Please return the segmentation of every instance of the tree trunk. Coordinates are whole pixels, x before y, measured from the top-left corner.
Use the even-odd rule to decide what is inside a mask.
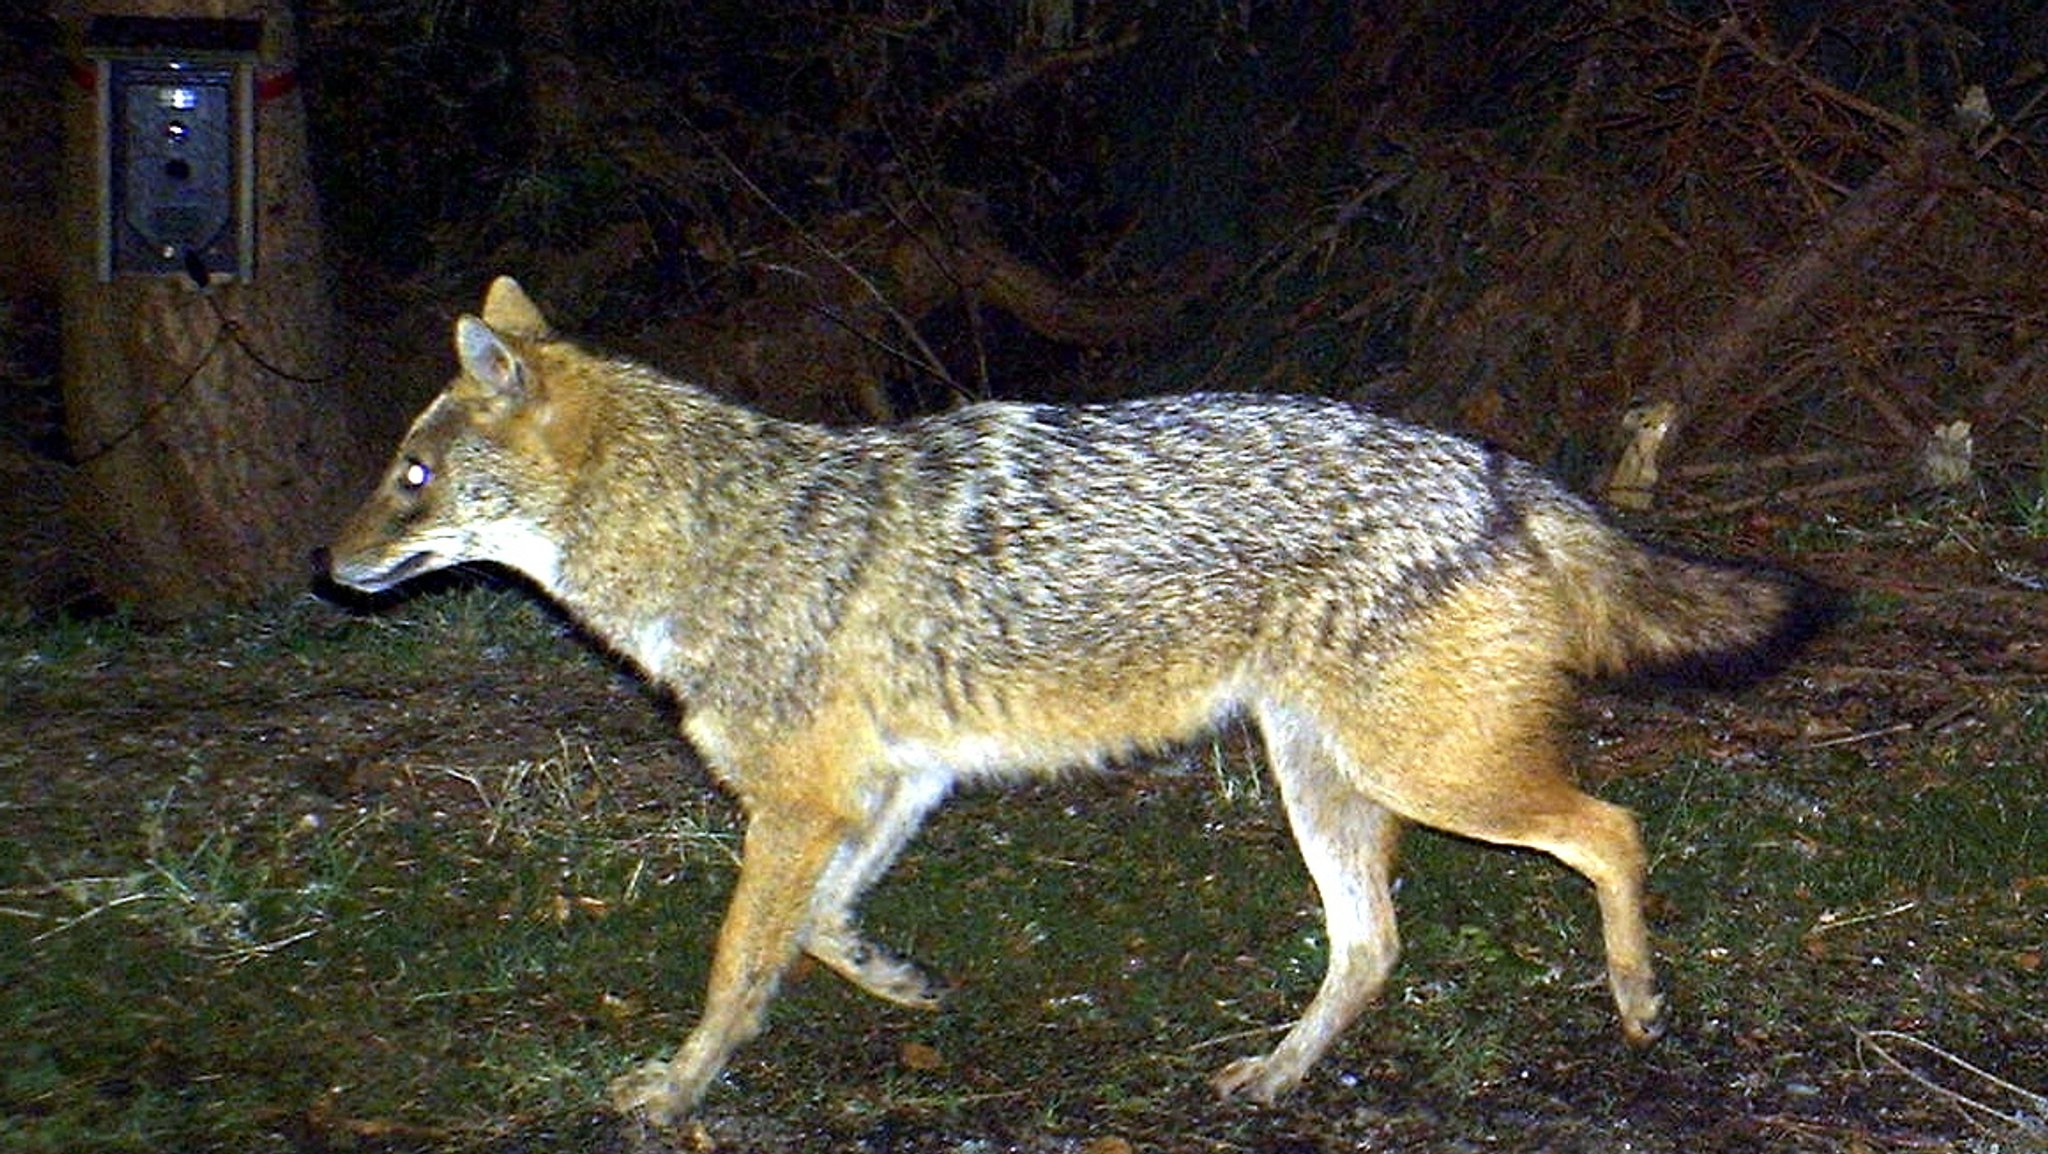
[[[94,96],[82,82],[66,101],[65,255],[62,273],[63,402],[73,462],[69,502],[75,545],[100,594],[144,616],[169,619],[248,600],[306,581],[308,551],[322,539],[351,495],[346,413],[334,375],[332,306],[323,260],[320,223],[306,155],[304,108],[293,78],[297,46],[289,5],[281,0],[120,0],[90,4],[61,0],[56,13],[79,43],[89,15],[263,19],[262,51],[257,70],[254,280],[201,287],[188,276],[119,275],[102,284],[96,270],[97,191]]]

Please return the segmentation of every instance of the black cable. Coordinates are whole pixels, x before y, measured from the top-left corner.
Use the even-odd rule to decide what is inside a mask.
[[[245,337],[242,323],[228,315],[207,289],[206,272],[197,255],[188,250],[184,264],[187,275],[200,285],[201,295],[219,321],[219,327],[205,351],[175,386],[148,406],[131,425],[86,453],[72,455],[69,463],[80,468],[101,459],[137,434],[192,387],[200,373],[219,351],[223,344],[231,342],[265,373],[294,384],[319,385],[334,381],[338,374],[311,376],[292,372],[276,364],[261,352]]]

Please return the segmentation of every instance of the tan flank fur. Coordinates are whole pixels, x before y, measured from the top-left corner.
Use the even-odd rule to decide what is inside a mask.
[[[1390,885],[1399,830],[1408,822],[1549,853],[1593,883],[1602,919],[1609,981],[1627,1039],[1655,1039],[1661,1019],[1643,912],[1645,855],[1631,814],[1575,788],[1554,729],[1581,676],[1690,670],[1729,680],[1765,670],[1819,620],[1814,586],[1774,570],[1681,558],[1645,548],[1529,466],[1487,448],[1321,398],[1200,395],[1077,408],[986,403],[892,428],[836,429],[774,421],[638,364],[601,357],[557,337],[516,282],[501,277],[454,333],[461,372],[415,422],[381,484],[332,544],[332,578],[370,592],[458,562],[493,562],[522,573],[680,702],[685,734],[747,810],[743,865],[718,941],[702,1018],[678,1051],[614,1082],[614,1107],[664,1125],[693,1110],[736,1048],[759,1032],[778,981],[801,950],[879,998],[929,1008],[938,990],[918,969],[863,938],[854,909],[929,813],[960,782],[1054,772],[1185,742],[1234,714],[1254,721],[1328,922],[1329,968],[1311,1004],[1271,1053],[1238,1058],[1213,1076],[1217,1091],[1268,1103],[1291,1089],[1381,988],[1399,949]]]

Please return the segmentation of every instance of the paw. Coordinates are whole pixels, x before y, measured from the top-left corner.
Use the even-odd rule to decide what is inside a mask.
[[[945,984],[932,979],[911,963],[898,961],[894,964],[888,973],[872,975],[875,979],[866,989],[887,1001],[910,1008],[924,1010],[937,1010],[949,989]]]
[[[836,931],[818,934],[807,948],[813,957],[871,995],[913,1009],[930,1010],[937,1009],[946,991],[945,985],[930,978],[917,966],[866,940],[849,929],[842,928]]]
[[[1660,995],[1651,994],[1644,998],[1634,1013],[1625,1013],[1621,1021],[1625,1039],[1631,1047],[1640,1049],[1650,1047],[1666,1033],[1667,1023],[1664,1013],[1664,1000]]]
[[[1624,1037],[1633,1048],[1644,1048],[1656,1042],[1666,1031],[1664,998],[1657,992],[1654,978],[1645,976],[1614,978],[1614,990]]]
[[[679,1083],[670,1064],[662,1061],[651,1061],[631,1072],[616,1078],[609,1084],[607,1097],[613,1110],[626,1117],[640,1119],[657,1128],[674,1127],[689,1114],[701,1096],[701,1090],[692,1091]]]
[[[1236,1097],[1243,1097],[1264,1106],[1270,1106],[1299,1083],[1302,1071],[1284,1069],[1271,1055],[1241,1058],[1226,1066],[1211,1077],[1210,1085],[1219,1097],[1226,1100]]]

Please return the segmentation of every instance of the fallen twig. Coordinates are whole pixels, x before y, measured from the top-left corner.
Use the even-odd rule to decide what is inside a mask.
[[[1961,1108],[1966,1116],[1985,1115],[2013,1129],[2032,1136],[2048,1137],[2048,1096],[2028,1090],[1993,1074],[1931,1043],[1904,1033],[1890,1030],[1856,1031],[1859,1054],[1867,1049],[1889,1066],[1923,1088]],[[2018,1100],[2023,1108],[2009,1113],[1943,1085],[1907,1065],[1879,1042],[1887,1042],[1916,1048]]]
[[[1783,487],[1768,492],[1709,505],[1668,510],[1666,519],[1675,520],[1720,516],[1769,503],[1793,504],[1830,498],[1881,486],[1894,481],[1894,474],[1886,470],[1832,479],[1807,485]]]
[[[1879,911],[1843,916],[1826,912],[1807,930],[1804,936],[1811,937],[1827,932],[1848,927],[1886,919],[1908,913],[1918,908],[1919,901],[1908,900]]]

